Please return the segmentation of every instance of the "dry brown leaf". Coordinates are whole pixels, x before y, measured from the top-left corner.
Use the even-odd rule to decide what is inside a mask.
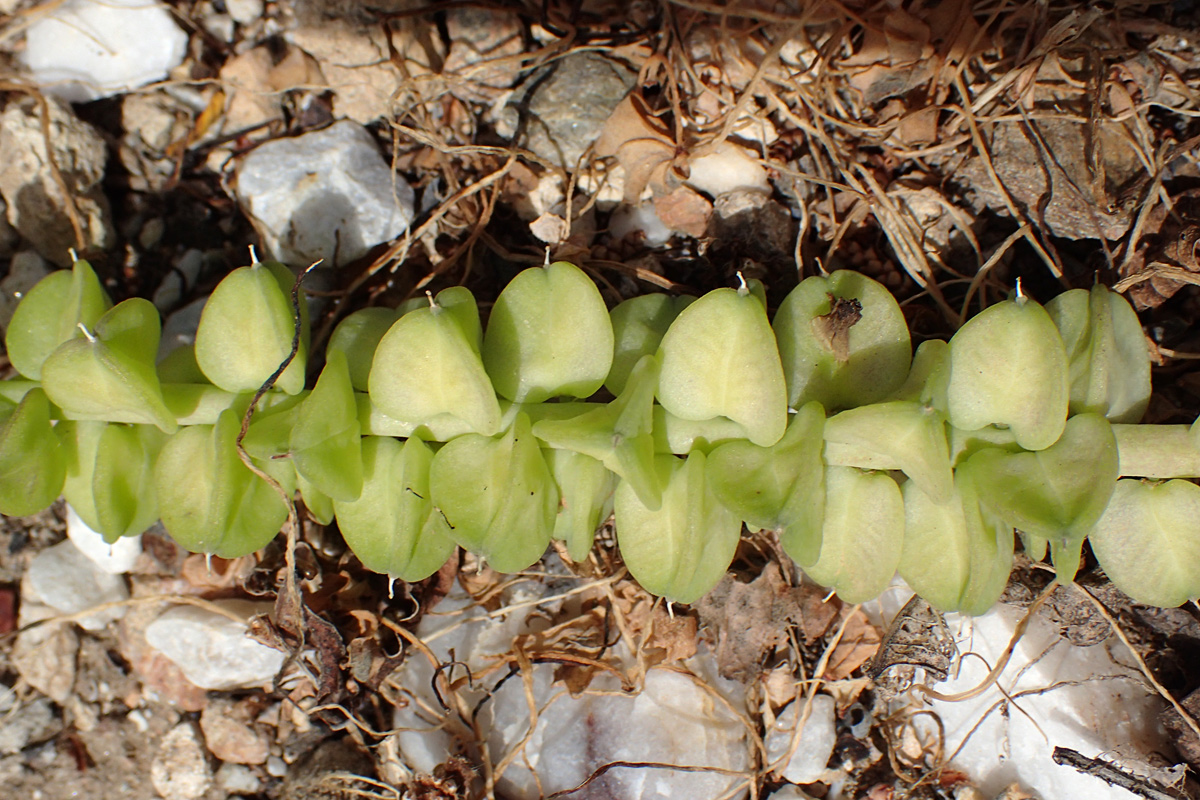
[[[936,67],[928,24],[901,10],[888,12],[881,24],[866,27],[862,44],[858,51],[839,65],[848,72],[848,84],[861,93],[866,104],[872,106],[885,99],[902,95],[932,78]]]
[[[718,668],[722,677],[744,682],[757,677],[763,661],[785,639],[788,626],[800,620],[802,591],[785,584],[776,562],[770,562],[754,580],[748,583],[740,582],[731,574],[726,574],[720,583],[695,606],[703,623],[715,631]]]
[[[689,657],[696,653],[696,646],[698,623],[693,615],[671,615],[662,604],[656,604],[652,619],[654,627],[651,635],[644,644],[649,667],[661,664],[670,664]]]
[[[638,110],[634,94],[630,94],[616,106],[594,144],[594,152],[599,158],[615,157],[626,173],[624,200],[634,204],[641,196],[648,185],[657,193],[664,193],[669,190],[667,184],[668,172],[676,156],[676,147],[666,128],[655,118]]]
[[[900,121],[894,133],[900,142],[909,147],[918,147],[931,144],[937,140],[939,108],[935,106],[928,106],[907,114]]]
[[[828,590],[810,583],[806,583],[797,588],[800,611],[800,624],[804,637],[806,646],[810,646],[830,633],[834,622],[839,618],[843,605],[839,599],[834,597],[827,600]]]
[[[876,654],[882,638],[880,630],[867,621],[861,613],[854,612],[852,607],[846,607],[843,612],[843,616],[847,613],[854,613],[847,622],[842,636],[829,659],[824,677],[830,681],[838,681],[847,678]]]
[[[548,244],[556,244],[566,239],[570,230],[569,226],[562,216],[550,212],[546,212],[531,222],[529,226],[532,234],[541,241]]]

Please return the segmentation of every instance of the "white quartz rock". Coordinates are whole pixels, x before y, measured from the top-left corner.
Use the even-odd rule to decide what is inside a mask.
[[[1156,718],[1163,705],[1131,663],[1132,659],[1115,636],[1092,647],[1079,647],[1060,637],[1050,624],[1038,618],[1028,628],[998,682],[1016,707],[1003,708],[1005,697],[996,685],[969,701],[931,703],[945,727],[945,753],[957,753],[949,764],[971,777],[987,797],[994,797],[1012,782],[1041,797],[1122,800],[1130,796],[1126,790],[1110,786],[1102,780],[1053,763],[1051,755],[1055,746],[1069,747],[1091,758],[1101,754],[1120,763],[1123,757],[1136,763],[1164,745]],[[935,687],[942,694],[952,694],[976,687],[1005,649],[1024,610],[1002,605],[974,620],[956,614],[946,617],[962,651],[978,653],[983,658],[964,658],[957,676]]]
[[[23,601],[40,603],[62,614],[74,614],[111,603],[117,603],[129,598],[128,588],[123,578],[100,569],[68,539],[38,553],[32,561],[23,579],[22,588]],[[124,616],[125,606],[115,606],[78,619],[78,624],[89,630],[102,630],[109,622]]]
[[[273,140],[255,149],[242,161],[237,176],[237,195],[241,205],[254,224],[271,256],[292,266],[303,267],[323,258],[327,266],[341,266],[365,254],[373,246],[397,237],[406,229],[414,215],[414,194],[409,184],[390,169],[367,130],[356,123],[344,120],[324,129],[297,137]]]
[[[111,545],[105,541],[102,534],[92,529],[79,516],[75,509],[68,505],[66,526],[69,539],[80,552],[89,559],[99,571],[115,575],[119,575],[129,572],[142,552],[141,535],[120,538]]]
[[[632,234],[640,232],[643,237],[643,242],[648,248],[660,247],[669,242],[673,232],[660,220],[652,203],[645,202],[635,206],[623,204],[613,211],[609,223],[608,231],[614,240],[619,241]]]
[[[712,152],[690,160],[689,165],[690,172],[687,183],[694,189],[715,198],[733,191],[750,191],[770,194],[771,188],[766,169],[749,150],[725,140]]]
[[[26,31],[26,47],[21,57],[42,91],[72,102],[85,102],[125,92],[165,78],[170,70],[183,61],[189,39],[164,5],[156,0],[68,0],[44,5],[50,11],[35,20]]]
[[[263,686],[271,682],[283,664],[285,654],[247,637],[248,621],[255,615],[269,611],[271,605],[237,600],[215,601],[236,619],[208,609],[192,606],[176,606],[166,611],[146,628],[145,636],[148,643],[180,667],[187,679],[200,688],[214,690],[228,690]]]
[[[653,669],[647,672],[642,692],[629,696],[598,678],[585,693],[573,698],[562,686],[552,686],[554,666],[545,664],[533,667],[533,695],[540,711],[533,733],[496,784],[504,795],[527,800],[574,788],[584,782],[597,769],[615,760],[714,767],[737,772],[750,769],[750,748],[745,727],[713,694],[685,675],[670,669]],[[744,796],[744,779],[719,772],[639,768],[615,768],[592,781],[588,796],[656,798],[660,800],[701,800]],[[506,681],[495,693],[487,709],[484,729],[489,731],[489,748],[494,757],[512,750],[529,732],[529,711],[525,687],[520,679]]]
[[[836,741],[835,718],[835,701],[831,696],[819,694],[812,697],[812,709],[798,735],[797,745],[790,758],[784,763],[778,764],[790,751],[797,724],[797,707],[803,708],[805,701],[794,702],[786,707],[766,734],[766,742],[768,761],[783,778],[797,784],[806,784],[815,782],[821,778],[825,771]]]

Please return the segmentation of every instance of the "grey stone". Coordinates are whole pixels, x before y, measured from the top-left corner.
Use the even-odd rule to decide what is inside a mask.
[[[532,691],[539,710],[536,726],[529,736],[529,707],[524,684],[510,680],[497,690],[482,717],[491,753],[498,757],[523,742],[522,756],[516,757],[497,784],[497,789],[510,797],[529,800],[576,787],[604,764],[614,761],[643,761],[700,766],[739,772],[750,768],[750,747],[745,729],[737,716],[689,677],[664,668],[647,671],[641,693],[627,696],[601,680],[594,681],[589,692],[576,697],[552,685],[552,665],[537,665],[533,668]],[[590,783],[592,797],[652,797],[667,800],[736,796],[739,779],[718,771],[611,770]]]
[[[324,258],[327,266],[340,266],[364,255],[370,248],[399,236],[408,226],[414,215],[414,194],[408,183],[390,169],[367,130],[345,119],[325,129],[292,138],[274,140],[255,149],[242,161],[237,176],[237,194],[240,204],[252,220],[271,256],[298,268]]]
[[[513,98],[500,119],[502,131],[516,138],[516,142],[550,161],[574,169],[582,154],[596,139],[614,109],[634,85],[636,77],[634,72],[622,64],[595,53],[585,52],[568,56],[535,72]]]
[[[0,198],[0,256],[7,257],[14,255],[20,243],[20,237],[16,230],[9,224],[6,213],[7,209],[6,203]]]
[[[0,753],[5,755],[17,753],[33,742],[43,738],[48,735],[54,725],[54,713],[49,699],[44,697],[36,697],[14,709],[16,702],[11,688],[0,685]]]
[[[0,329],[6,329],[17,306],[28,291],[51,272],[44,259],[32,250],[24,250],[14,255],[10,263],[8,274],[0,283]],[[8,223],[0,223],[6,227]]]
[[[7,205],[7,217],[12,226],[46,258],[64,267],[71,264],[68,248],[76,245],[75,233],[67,208],[67,202],[51,168],[38,103],[18,102],[9,105],[0,116],[0,192]],[[53,143],[53,159],[73,201],[82,231],[85,248],[104,249],[115,240],[108,203],[100,185],[106,165],[106,145],[98,133],[79,119],[60,102],[47,98],[46,105],[49,121],[49,141]]]
[[[1019,123],[999,123],[984,128],[993,166],[1000,181],[1016,205],[1035,226],[1045,227],[1052,235],[1073,239],[1093,238],[1118,239],[1129,229],[1135,208],[1108,208],[1110,200],[1133,179],[1144,173],[1141,162],[1121,123],[1097,123],[1095,131],[1097,140],[1096,156],[1103,185],[1098,186],[1087,163],[1083,125],[1065,120],[1047,119],[1036,122],[1040,142]],[[1009,214],[1005,199],[980,157],[974,156],[950,176],[956,181],[972,189],[976,208],[985,206],[1000,214]]]

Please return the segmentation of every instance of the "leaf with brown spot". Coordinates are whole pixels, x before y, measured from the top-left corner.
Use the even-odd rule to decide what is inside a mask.
[[[850,329],[862,319],[862,305],[859,299],[836,297],[832,294],[828,294],[831,305],[830,311],[812,320],[812,327],[820,342],[831,351],[839,363],[845,363],[849,358],[849,343]]]

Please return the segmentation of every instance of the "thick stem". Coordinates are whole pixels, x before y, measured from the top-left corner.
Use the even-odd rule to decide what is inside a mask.
[[[1114,424],[1112,428],[1118,444],[1121,477],[1158,478],[1162,479],[1200,477],[1200,449],[1194,445],[1187,425]]]

